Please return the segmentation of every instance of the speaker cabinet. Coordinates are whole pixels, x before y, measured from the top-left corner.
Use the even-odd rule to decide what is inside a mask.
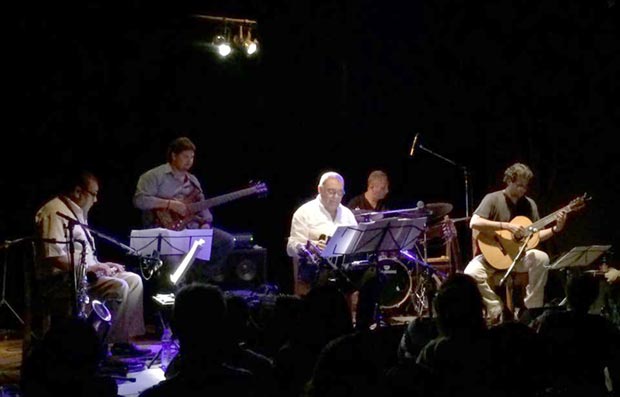
[[[226,267],[224,276],[224,280],[220,283],[223,288],[228,289],[253,289],[267,282],[267,250],[264,248],[250,248],[246,249],[237,249],[233,250],[227,259]]]

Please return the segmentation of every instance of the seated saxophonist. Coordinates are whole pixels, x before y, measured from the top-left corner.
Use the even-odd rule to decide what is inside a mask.
[[[122,264],[100,261],[96,255],[95,241],[88,228],[88,212],[97,201],[100,186],[98,178],[88,171],[82,171],[67,180],[67,185],[60,194],[43,204],[36,214],[35,221],[41,244],[40,260],[36,270],[37,276],[51,302],[55,301],[60,302],[59,296],[69,296],[81,301],[68,305],[57,305],[51,309],[52,322],[55,316],[85,315],[83,294],[85,291],[89,298],[101,301],[110,308],[112,318],[105,342],[111,344],[110,351],[112,355],[130,357],[149,355],[150,351],[141,349],[130,342],[131,337],[145,334],[143,310],[143,288],[141,276],[125,270]]]

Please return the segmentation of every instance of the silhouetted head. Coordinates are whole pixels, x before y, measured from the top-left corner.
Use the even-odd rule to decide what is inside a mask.
[[[483,301],[476,282],[471,276],[464,274],[458,273],[449,276],[441,286],[434,300],[434,309],[436,313],[438,328],[441,334],[449,336],[456,334],[478,332],[486,328],[484,317],[484,308]]]
[[[599,287],[598,280],[590,275],[584,273],[573,276],[569,281],[567,287],[567,300],[570,308],[575,311],[586,313],[597,298],[599,291]]]
[[[222,342],[227,333],[228,325],[226,300],[222,291],[218,286],[203,283],[195,282],[182,286],[176,294],[171,323],[173,333],[178,337],[182,351],[190,354],[222,349]]]

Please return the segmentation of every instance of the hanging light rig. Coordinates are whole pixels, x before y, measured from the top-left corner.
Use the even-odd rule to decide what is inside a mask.
[[[232,18],[197,14],[193,17],[206,20],[220,22],[221,26],[209,45],[217,52],[220,57],[225,58],[237,51],[243,52],[248,57],[254,56],[259,51],[259,42],[252,34],[252,30],[254,30],[257,23],[255,20]],[[236,29],[236,34],[231,38],[231,26]]]

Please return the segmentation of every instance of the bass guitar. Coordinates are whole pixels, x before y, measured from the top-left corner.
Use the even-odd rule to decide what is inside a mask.
[[[563,211],[567,213],[579,210],[585,207],[585,202],[591,199],[585,192],[584,195],[573,199],[568,205],[542,218],[535,222],[524,216],[518,216],[512,219],[509,223],[524,227],[525,231],[522,235],[515,236],[509,230],[502,230],[496,231],[492,234],[480,233],[476,236],[476,241],[481,252],[488,263],[494,268],[498,270],[505,270],[509,268],[520,250],[523,241],[527,241],[526,250],[531,249],[536,247],[540,241],[539,235],[539,231],[543,229],[555,221],[558,214]]]
[[[259,182],[250,187],[204,200],[193,202],[192,197],[187,198],[188,202],[184,201],[188,210],[188,215],[182,216],[168,209],[157,209],[153,210],[154,217],[156,225],[168,229],[178,231],[184,230],[189,223],[193,221],[198,213],[204,210],[247,196],[267,193],[268,189],[265,183]]]

